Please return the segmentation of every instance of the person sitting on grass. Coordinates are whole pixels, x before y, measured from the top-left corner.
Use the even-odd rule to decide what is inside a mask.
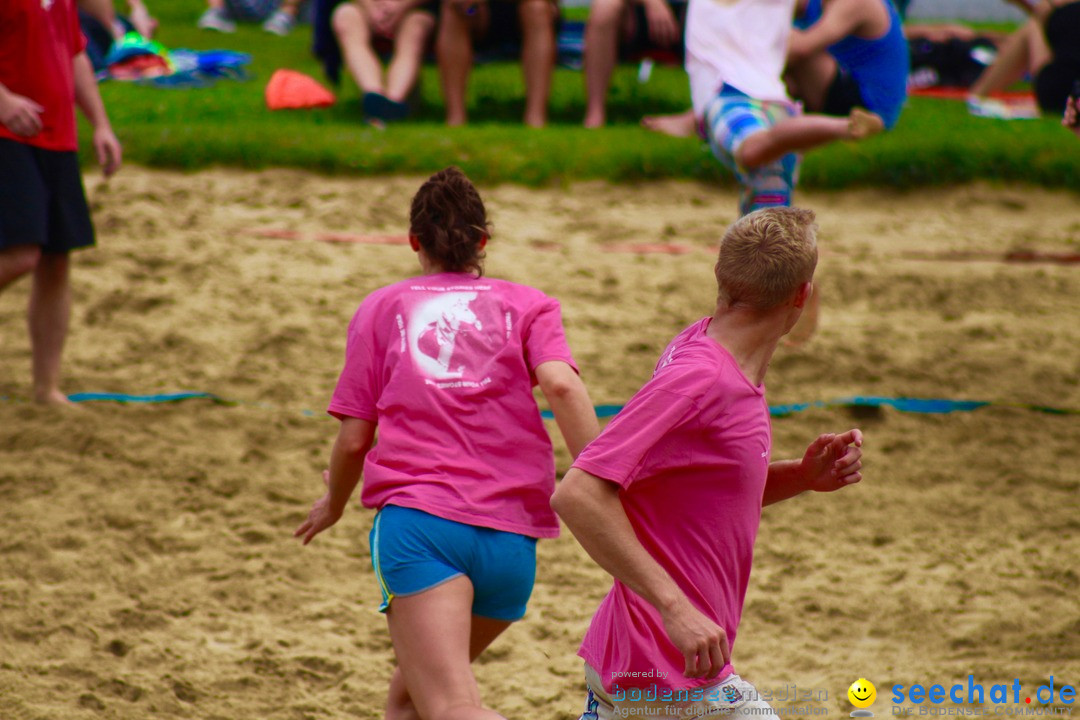
[[[402,119],[409,113],[406,98],[417,82],[424,53],[435,27],[437,6],[430,3],[422,5],[419,0],[350,0],[335,7],[331,19],[333,32],[350,73],[363,94],[364,115],[377,124]],[[376,48],[391,43],[393,55],[385,75]]]
[[[588,128],[602,127],[606,122],[606,100],[612,74],[619,55],[620,39],[625,44],[640,48],[651,47],[669,49],[681,55],[681,44],[686,8],[686,0],[592,0],[585,31],[584,71],[586,90],[586,110],[583,125]]]
[[[124,16],[117,13],[112,0],[78,0],[77,4],[80,26],[87,41],[86,53],[95,71],[103,70],[106,66],[106,58],[114,43],[122,39],[127,32],[133,31],[147,39],[151,39],[156,31],[159,22],[151,15],[143,0],[128,0],[128,14]]]
[[[208,7],[196,23],[199,28],[228,33],[235,33],[237,20],[248,22],[262,22],[262,28],[267,32],[281,36],[287,36],[296,25],[301,0],[244,0],[207,0]]]
[[[1031,19],[1017,30],[1002,44],[994,61],[972,86],[968,104],[970,112],[975,115],[991,117],[1010,117],[1008,107],[987,97],[993,93],[1004,90],[1028,74],[1032,74],[1035,97],[1042,112],[1058,115],[1064,112],[1073,82],[1080,80],[1080,2],[1076,0],[1033,0],[1030,4],[1017,0],[1012,4],[1018,4],[1029,12]]]
[[[446,109],[446,121],[449,126],[464,125],[468,119],[466,101],[468,80],[474,60],[474,41],[505,44],[520,42],[526,98],[523,122],[530,127],[543,127],[547,121],[548,103],[557,47],[555,25],[558,18],[558,7],[555,0],[442,0],[442,10],[437,38],[437,54]]]
[[[838,117],[849,117],[855,108],[862,108],[878,116],[887,130],[897,122],[906,98],[910,57],[899,14],[890,0],[797,0],[796,28],[792,31],[784,77],[789,93],[802,102],[804,111]],[[693,113],[645,117],[641,123],[648,129],[678,137],[689,137],[694,131]]]

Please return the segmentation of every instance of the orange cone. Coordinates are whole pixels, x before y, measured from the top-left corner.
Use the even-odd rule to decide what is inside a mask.
[[[265,90],[265,101],[270,110],[329,107],[337,101],[333,94],[308,75],[293,70],[279,69],[273,73]]]

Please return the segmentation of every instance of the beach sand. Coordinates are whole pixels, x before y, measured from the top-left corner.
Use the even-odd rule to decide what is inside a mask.
[[[0,716],[0,720],[379,718],[393,659],[367,549],[372,512],[356,507],[306,549],[290,538],[317,495],[337,425],[323,413],[342,361],[346,324],[366,293],[418,271],[407,245],[316,241],[319,234],[401,237],[419,178],[331,179],[294,171],[172,173],[128,167],[107,184],[91,174],[87,181],[100,243],[75,257],[73,326],[65,356],[65,390],[144,394],[190,390],[213,392],[235,404],[196,400],[157,406],[88,404],[67,412],[28,404],[27,281],[0,295]],[[836,494],[800,497],[765,510],[735,658],[736,670],[776,698],[812,691],[816,710],[846,718],[848,685],[861,676],[878,685],[877,715],[888,715],[891,685],[980,683],[1080,683],[1080,417],[1032,411],[1021,404],[1080,409],[1080,267],[1065,264],[1000,262],[1008,250],[1080,253],[1080,216],[1075,195],[1025,188],[975,187],[908,193],[798,194],[820,219],[822,324],[809,344],[778,350],[767,379],[771,404],[871,395],[987,400],[1001,404],[967,413],[916,416],[891,410],[818,409],[774,421],[773,459],[797,457],[817,434],[859,426],[866,434],[865,481]],[[538,287],[561,299],[568,335],[595,403],[622,404],[645,381],[666,341],[713,306],[712,249],[736,210],[734,193],[688,182],[621,186],[591,183],[560,188],[482,187],[495,228],[487,273]],[[585,693],[577,645],[610,580],[566,533],[540,545],[537,585],[526,619],[512,627],[475,665],[484,699],[509,718],[577,719]],[[640,244],[663,245],[681,254],[624,252]],[[267,230],[295,232],[295,239],[261,237]],[[570,459],[556,438],[559,472]]]

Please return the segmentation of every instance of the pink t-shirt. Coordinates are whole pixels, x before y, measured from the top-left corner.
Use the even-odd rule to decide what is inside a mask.
[[[668,345],[651,379],[577,459],[573,466],[621,486],[621,501],[639,540],[700,611],[722,627],[733,645],[749,578],[771,448],[771,427],[763,386],[753,386],[724,347],[704,334],[711,320],[707,317],[686,329]],[[669,640],[659,613],[653,606],[617,580],[595,613],[578,654],[599,673],[609,693],[620,687],[690,688],[710,684],[734,671],[728,666],[714,679],[684,677],[685,658]]]
[[[364,507],[379,508],[389,504],[418,509],[449,520],[541,538],[558,536],[558,522],[549,504],[555,477],[552,447],[532,393],[537,365],[554,359],[575,366],[564,335],[558,302],[536,289],[501,280],[458,273],[443,273],[409,279],[377,290],[363,301],[349,327],[345,364],[328,409],[334,417],[356,417],[378,423],[378,440],[365,459],[361,499]]]

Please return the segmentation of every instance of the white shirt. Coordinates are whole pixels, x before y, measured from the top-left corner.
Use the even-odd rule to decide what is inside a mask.
[[[686,70],[690,77],[691,93],[695,116],[702,117],[706,106],[725,83],[758,100],[783,101],[789,100],[782,77],[794,14],[795,0],[690,0],[686,23]]]

